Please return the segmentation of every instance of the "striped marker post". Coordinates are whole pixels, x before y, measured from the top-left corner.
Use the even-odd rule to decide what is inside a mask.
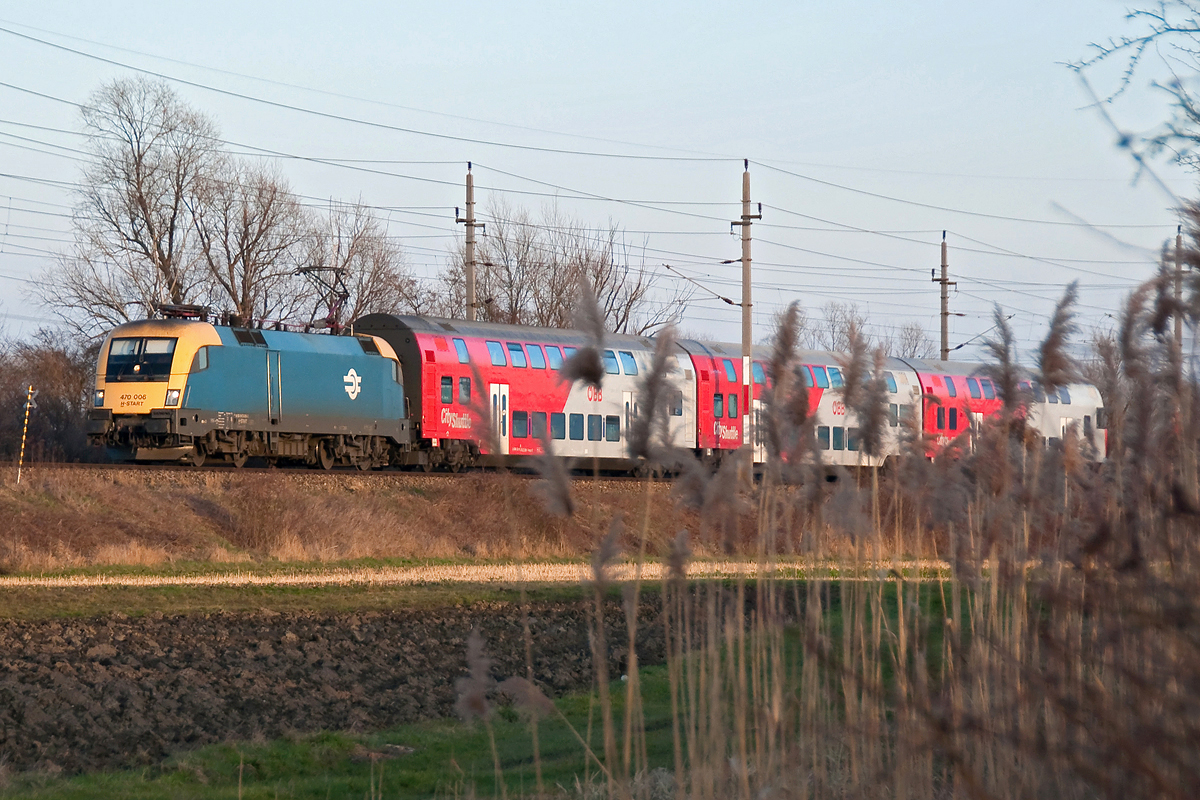
[[[36,405],[34,398],[36,394],[31,384],[27,392],[27,401],[25,405],[25,414],[18,465],[17,480],[17,484],[20,483],[27,432],[30,412]]]

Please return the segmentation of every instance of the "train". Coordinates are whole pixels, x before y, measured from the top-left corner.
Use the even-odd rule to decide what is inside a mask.
[[[150,319],[119,325],[107,335],[99,351],[94,398],[85,427],[90,440],[117,460],[201,464],[219,460],[241,468],[250,458],[329,469],[338,465],[365,469],[395,467],[456,472],[470,467],[516,465],[541,452],[547,439],[554,454],[607,471],[635,471],[645,466],[629,453],[628,432],[640,413],[640,383],[651,364],[656,342],[648,336],[607,335],[601,352],[605,375],[600,387],[560,379],[559,368],[590,339],[581,331],[391,314],[370,314],[360,318],[341,335],[240,326],[193,318]],[[889,397],[886,430],[878,453],[863,453],[857,420],[842,398],[844,355],[802,350],[794,367],[807,391],[816,452],[829,467],[882,467],[902,453],[905,430],[922,432],[930,458],[1001,410],[1001,399],[982,364],[890,357],[882,364]],[[744,360],[739,345],[679,338],[675,345],[667,406],[667,433],[675,445],[711,462],[748,445],[756,464],[767,458],[761,422],[771,352],[760,345]],[[1076,382],[1047,392],[1030,379],[1023,411],[1030,430],[1048,446],[1074,436],[1092,458],[1103,461],[1106,449],[1103,400],[1095,386]],[[751,443],[748,428],[760,432]]]

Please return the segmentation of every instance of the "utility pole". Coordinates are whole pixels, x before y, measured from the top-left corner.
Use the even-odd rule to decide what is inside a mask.
[[[1177,227],[1177,234],[1175,244],[1175,261],[1174,294],[1176,309],[1174,324],[1174,331],[1176,346],[1182,353],[1182,340],[1183,336],[1182,283],[1183,268],[1182,259],[1182,225]]]
[[[932,282],[940,283],[941,305],[941,352],[940,357],[941,361],[948,361],[950,353],[948,335],[949,300],[948,291],[950,286],[957,286],[956,282],[948,281],[948,260],[946,234],[944,230],[941,246],[941,278],[936,277],[936,272],[931,278]]]
[[[475,248],[476,244],[475,231],[476,227],[485,228],[484,224],[475,222],[475,208],[473,176],[471,172],[471,162],[467,162],[465,216],[461,217],[456,207],[456,223],[464,224],[466,233],[464,266],[465,270],[466,313],[468,321],[476,321],[476,288],[475,271],[476,265]]]
[[[743,403],[742,416],[743,444],[753,446],[752,432],[753,388],[752,363],[752,322],[751,253],[751,225],[753,220],[762,218],[760,203],[758,214],[751,214],[750,183],[750,175],[748,167],[748,159],[745,159],[742,180],[742,213],[739,221],[732,222],[731,226],[741,226],[742,258],[742,299],[740,304],[742,313],[742,365]]]

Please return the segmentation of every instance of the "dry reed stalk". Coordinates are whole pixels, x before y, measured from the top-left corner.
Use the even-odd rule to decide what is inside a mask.
[[[674,544],[660,572],[676,798],[828,797],[1186,796],[1187,787],[1200,784],[1200,713],[1200,512],[1192,443],[1200,432],[1190,384],[1169,344],[1153,339],[1144,301],[1148,288],[1130,299],[1120,341],[1105,356],[1120,373],[1109,384],[1150,387],[1129,397],[1111,464],[1096,471],[1071,447],[1044,450],[1029,440],[1021,414],[1020,372],[1010,331],[1001,324],[992,372],[1001,391],[1003,414],[972,432],[972,443],[928,464],[919,435],[905,434],[905,470],[884,489],[874,474],[869,491],[856,489],[846,474],[831,491],[819,480],[794,488],[786,479],[823,474],[802,425],[792,426],[785,405],[801,406],[784,379],[771,388],[769,462],[752,505],[742,501],[731,460],[714,478],[694,464],[690,485],[679,493],[703,509],[698,543],[714,547],[746,541],[745,528],[753,527],[754,584],[742,572],[732,587],[713,581],[686,582],[687,541]],[[636,648],[640,583],[650,574],[645,518],[624,608],[629,671],[619,743],[612,716],[603,592],[613,578],[615,539],[611,529],[593,561],[593,652],[604,746],[603,762],[590,749],[592,713],[584,749],[604,773],[609,797],[644,796],[647,734]],[[1073,373],[1067,345],[1071,291],[1067,291],[1042,352],[1041,373],[1049,386]],[[780,571],[782,549],[797,550],[809,564],[837,563],[843,567],[835,576]],[[944,554],[951,574],[933,587],[923,581],[924,557]],[[871,385],[860,386],[859,419],[869,412]],[[777,362],[772,375],[788,376],[787,341]]]

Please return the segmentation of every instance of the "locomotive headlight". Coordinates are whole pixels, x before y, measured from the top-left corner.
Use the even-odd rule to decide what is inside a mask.
[[[170,407],[178,406],[180,397],[180,389],[171,389],[166,392],[165,406]]]
[[[94,407],[102,407],[104,402],[104,395],[105,393],[103,389],[99,389],[94,391]]]

